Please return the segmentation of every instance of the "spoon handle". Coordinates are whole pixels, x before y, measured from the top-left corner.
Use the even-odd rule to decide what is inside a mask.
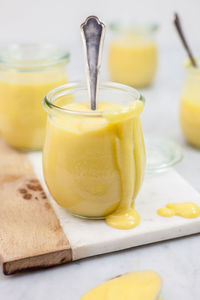
[[[88,73],[88,86],[90,102],[90,107],[92,110],[96,110],[97,106],[97,100],[98,80],[98,76],[100,65],[101,55],[103,43],[105,29],[105,25],[101,22],[100,22],[98,18],[94,16],[89,16],[86,20],[81,26],[81,32],[83,40],[86,56],[86,62]]]
[[[174,24],[181,40],[184,47],[187,53],[192,65],[194,66],[192,67],[197,67],[197,64],[195,60],[191,50],[188,44],[183,31],[179,17],[177,13],[175,13],[174,16]]]

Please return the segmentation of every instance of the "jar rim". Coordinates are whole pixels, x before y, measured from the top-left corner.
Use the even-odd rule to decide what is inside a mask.
[[[36,71],[45,69],[50,68],[54,66],[66,64],[69,60],[70,55],[69,51],[67,51],[65,47],[51,43],[6,43],[0,45],[0,68],[11,71],[19,71],[23,72],[32,71]]]
[[[137,34],[141,33],[146,34],[152,34],[156,32],[159,28],[159,26],[158,24],[153,22],[144,23],[140,23],[128,22],[130,23],[117,21],[109,24],[109,28],[112,32],[116,33],[129,32],[127,33]]]
[[[87,112],[71,110],[62,107],[54,104],[53,102],[60,97],[63,96],[70,94],[74,90],[75,91],[87,90],[87,83],[85,82],[75,82],[73,83],[69,83],[58,87],[50,91],[43,99],[42,103],[45,110],[49,113],[53,111],[55,111],[58,113],[64,113],[77,116],[98,117],[102,117],[103,115],[106,111],[91,111]],[[140,92],[133,88],[129,86],[122,84],[114,82],[101,82],[99,85],[99,90],[104,89],[115,89],[126,93],[134,98],[133,102],[134,101],[140,101],[143,103],[145,102],[145,98],[142,96]]]

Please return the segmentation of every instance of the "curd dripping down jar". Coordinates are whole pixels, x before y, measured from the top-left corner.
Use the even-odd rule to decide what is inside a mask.
[[[98,94],[98,106],[97,110],[93,111],[89,108],[87,84],[83,83],[73,83],[62,86],[53,90],[47,94],[43,101],[43,105],[48,114],[46,135],[43,152],[43,167],[44,177],[48,188],[55,201],[74,215],[81,217],[98,219],[103,218],[116,210],[122,201],[126,202],[128,200],[129,205],[132,205],[143,181],[145,166],[145,150],[141,125],[140,120],[140,113],[142,112],[144,104],[144,99],[138,91],[130,87],[116,83],[108,83],[100,83]]]

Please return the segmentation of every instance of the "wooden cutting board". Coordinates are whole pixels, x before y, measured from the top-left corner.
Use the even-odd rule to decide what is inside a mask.
[[[0,251],[2,266],[4,274],[11,274],[25,269],[34,268],[39,268],[48,267],[57,264],[61,264],[72,260],[72,253],[70,245],[50,204],[43,189],[34,172],[27,154],[18,152],[10,148],[0,138]]]
[[[192,234],[200,232],[200,218],[194,219],[186,219],[175,217],[169,219],[158,216],[156,210],[169,202],[175,202],[192,201],[200,205],[200,195],[179,175],[173,169],[162,174],[146,178],[136,203],[136,208],[141,216],[141,223],[138,227],[131,230],[117,230],[110,227],[103,221],[78,219],[70,215],[54,201],[47,191],[42,175],[41,153],[26,154],[13,150],[0,139],[0,252],[3,271],[6,275],[12,274],[22,270],[48,267],[69,262],[83,258],[100,254],[137,246],[168,239]]]

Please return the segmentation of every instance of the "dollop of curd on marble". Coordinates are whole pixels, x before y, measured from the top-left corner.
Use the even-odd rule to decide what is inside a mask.
[[[157,213],[161,216],[166,217],[179,216],[185,218],[196,218],[200,216],[200,208],[197,204],[190,202],[185,202],[183,203],[170,203],[166,205],[166,207],[158,209]]]
[[[161,288],[161,278],[156,272],[149,270],[151,271],[139,271],[131,272],[108,281],[92,289],[82,296],[80,300],[141,300],[161,300],[159,296]]]
[[[73,114],[70,116],[56,116],[48,118],[47,131],[43,154],[43,166],[45,179],[50,192],[59,205],[63,206],[70,212],[75,215],[90,218],[105,218],[108,225],[120,229],[129,229],[138,225],[140,221],[139,215],[134,208],[134,200],[143,181],[145,165],[145,151],[143,137],[140,120],[140,114],[143,109],[143,102],[138,100],[131,103],[128,107],[122,105],[103,102],[99,102],[97,111],[103,111],[103,116],[98,118],[77,116]],[[91,112],[87,103],[77,103],[73,102],[64,106],[69,110],[83,112]]]

